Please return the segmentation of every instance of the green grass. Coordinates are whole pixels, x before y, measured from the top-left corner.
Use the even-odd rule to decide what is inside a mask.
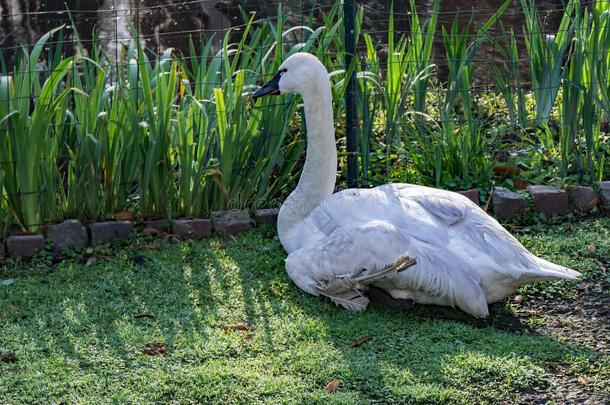
[[[506,331],[470,320],[456,311],[442,311],[429,307],[418,307],[410,313],[395,313],[374,304],[364,313],[353,315],[325,301],[303,294],[291,283],[284,271],[284,253],[271,228],[260,228],[232,240],[211,239],[192,243],[177,243],[140,237],[129,246],[100,248],[56,265],[47,264],[44,255],[30,264],[10,261],[0,268],[0,280],[15,279],[11,285],[0,285],[0,351],[15,353],[17,362],[0,362],[0,403],[146,403],[370,403],[452,403],[521,401],[524,392],[553,392],[556,364],[564,371],[557,383],[607,399],[610,361],[599,352],[566,339],[520,330]],[[552,227],[540,226],[527,229],[520,237],[532,251],[583,271],[587,279],[602,280],[607,276],[599,266],[599,257],[610,256],[610,219],[601,219]],[[572,300],[578,292],[574,283],[546,283],[522,290],[523,305],[537,306],[541,301]],[[520,320],[509,303],[493,306],[492,318],[502,317]],[[165,342],[168,352],[156,357],[142,352],[149,342]],[[252,325],[252,331],[224,331],[221,326],[247,319]],[[328,395],[324,386],[336,377],[343,382],[336,393]],[[372,339],[356,349],[351,347],[352,339],[371,334]],[[134,264],[133,254],[148,257],[143,265]],[[595,254],[587,254],[587,245],[596,244]],[[544,328],[538,320],[539,314],[528,322]]]

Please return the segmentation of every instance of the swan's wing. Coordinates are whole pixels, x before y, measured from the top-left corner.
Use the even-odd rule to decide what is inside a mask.
[[[458,194],[441,190],[421,188],[427,190],[427,194],[420,194],[413,196],[407,196],[409,202],[416,203],[429,215],[437,220],[436,234],[445,234],[447,243],[446,248],[457,253],[465,254],[474,250],[479,257],[484,256],[496,263],[501,264],[501,268],[505,270],[508,275],[518,278],[522,269],[535,267],[534,256],[530,253],[507,231],[496,221],[464,197]]]
[[[410,295],[403,298],[412,298],[417,302],[451,306],[458,307],[467,313],[478,318],[485,318],[488,314],[487,299],[481,285],[481,279],[477,271],[470,271],[467,264],[458,256],[447,250],[442,251],[432,245],[424,244],[414,240],[410,247],[409,251],[418,262],[412,270],[397,274],[390,279],[380,281],[377,285],[382,288],[388,289],[391,293],[408,291]]]
[[[435,229],[428,229],[429,233],[443,236],[446,249],[465,259],[474,270],[479,266],[522,282],[528,282],[555,278],[576,279],[580,273],[562,266],[556,265],[533,255],[513,236],[494,219],[465,197],[459,194],[442,190],[416,186],[404,187],[397,186],[396,190],[407,217],[411,217],[412,212],[423,211],[436,220]],[[421,238],[423,233],[416,227],[408,227],[407,231],[413,238]],[[415,203],[419,208],[412,208]],[[435,243],[428,239],[427,243]]]
[[[389,283],[400,288],[416,289],[428,295],[438,297],[438,301],[448,305],[458,306],[472,315],[482,317],[487,316],[487,304],[477,279],[463,270],[460,260],[450,253],[439,252],[436,246],[411,240],[404,232],[388,221],[371,221],[351,228],[338,227],[328,236],[314,244],[291,253],[286,260],[286,268],[291,279],[303,290],[316,295],[321,294],[317,286],[338,277],[358,278],[364,271],[374,271],[387,268],[401,258],[406,257],[414,258],[417,264],[397,274],[388,275],[387,279]],[[360,305],[363,310],[367,302]]]
[[[455,196],[463,197],[458,194],[450,195],[438,193],[428,195],[423,195],[413,197],[410,199],[418,204],[428,213],[433,216],[444,225],[448,227],[456,224],[462,221],[466,218],[467,214],[472,208],[470,205],[470,200],[465,201],[460,198],[455,198]]]

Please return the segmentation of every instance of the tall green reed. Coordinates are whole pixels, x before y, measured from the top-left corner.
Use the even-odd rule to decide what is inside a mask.
[[[24,51],[16,66],[13,76],[3,76],[0,85],[0,126],[0,160],[4,162],[4,192],[14,220],[24,230],[33,232],[38,230],[43,220],[56,218],[58,214],[58,172],[55,162],[58,150],[57,135],[58,125],[63,123],[69,94],[73,89],[60,87],[65,76],[69,74],[76,59],[72,57],[64,59],[55,66],[46,80],[41,82],[37,69],[39,58],[48,39],[62,27],[47,33],[39,39],[29,54]]]
[[[513,130],[527,128],[529,124],[528,112],[526,102],[526,94],[523,81],[520,70],[520,59],[518,46],[514,31],[512,29],[507,33],[502,25],[502,38],[506,41],[505,45],[495,40],[496,48],[504,61],[491,65],[491,74],[497,89],[503,97],[507,111],[511,126]]]
[[[431,63],[431,59],[434,40],[440,7],[440,0],[435,0],[432,10],[430,18],[422,24],[419,18],[415,0],[410,0],[411,22],[409,55],[411,76],[420,78],[414,83],[413,94],[413,106],[415,111],[422,114],[426,113],[426,107],[428,91],[430,84],[431,70],[434,66]]]
[[[556,35],[546,34],[538,13],[536,5],[534,0],[520,0],[525,18],[525,41],[529,59],[532,82],[532,89],[536,102],[536,121],[540,124],[546,123],[549,118],[561,85],[562,69],[566,51],[572,38],[572,30],[571,19],[578,0],[570,0],[567,4]]]
[[[444,26],[442,32],[448,70],[448,76],[445,94],[440,103],[440,125],[442,136],[442,142],[437,142],[431,155],[435,161],[435,183],[440,186],[444,171],[449,178],[457,177],[467,184],[471,181],[471,176],[477,177],[489,172],[489,160],[484,156],[489,149],[487,145],[489,141],[482,129],[479,120],[474,117],[474,109],[472,93],[472,89],[474,70],[474,59],[479,49],[489,36],[489,31],[509,6],[512,1],[505,1],[488,19],[477,31],[469,43],[469,30],[468,26],[459,31],[460,22],[456,16],[448,33]],[[463,115],[461,119],[454,113],[459,109]]]
[[[601,125],[604,115],[607,117],[608,111],[605,107],[603,99],[607,97],[608,61],[607,49],[610,49],[610,6],[599,1],[593,8],[582,8],[579,3],[574,5],[574,16],[572,20],[573,39],[563,76],[562,99],[559,110],[561,131],[559,139],[560,161],[560,174],[567,177],[571,172],[575,172],[579,180],[599,180],[604,170],[605,153]]]

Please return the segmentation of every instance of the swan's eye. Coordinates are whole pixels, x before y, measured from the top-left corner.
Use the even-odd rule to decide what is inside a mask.
[[[280,76],[287,72],[287,68],[283,68],[285,69],[281,69],[279,72]]]

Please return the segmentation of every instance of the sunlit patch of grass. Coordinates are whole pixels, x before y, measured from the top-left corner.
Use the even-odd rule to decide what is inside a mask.
[[[593,392],[603,393],[605,376],[610,375],[610,363],[593,350],[522,331],[510,334],[490,327],[478,329],[466,322],[437,319],[423,307],[414,313],[394,313],[374,304],[363,314],[350,314],[323,300],[301,293],[284,274],[284,252],[271,231],[262,228],[229,240],[211,239],[189,244],[164,241],[146,241],[160,249],[141,250],[134,245],[114,250],[114,258],[87,266],[70,261],[51,267],[10,263],[0,269],[0,278],[14,278],[14,284],[0,287],[0,350],[16,354],[16,363],[0,363],[0,402],[137,402],[296,403],[319,402],[341,403],[396,402],[421,403],[479,403],[517,400],[523,390],[533,387],[548,389],[549,363],[563,365],[574,379],[582,378]],[[608,219],[552,227],[542,226],[529,229],[520,238],[533,252],[583,271],[586,277],[597,276],[593,258],[574,259],[574,252],[581,252],[583,243],[597,243],[598,252],[606,252],[610,247],[605,231]],[[543,283],[521,290],[520,295],[546,292],[554,297],[573,294],[574,283]],[[145,355],[144,347],[152,341],[167,344],[167,352],[158,356]],[[252,328],[241,331],[223,330],[223,325],[248,321]],[[326,393],[325,384],[338,377],[342,383],[335,394]],[[136,252],[150,258],[142,267],[129,259]],[[350,347],[353,339],[367,335],[373,338],[359,347]]]

